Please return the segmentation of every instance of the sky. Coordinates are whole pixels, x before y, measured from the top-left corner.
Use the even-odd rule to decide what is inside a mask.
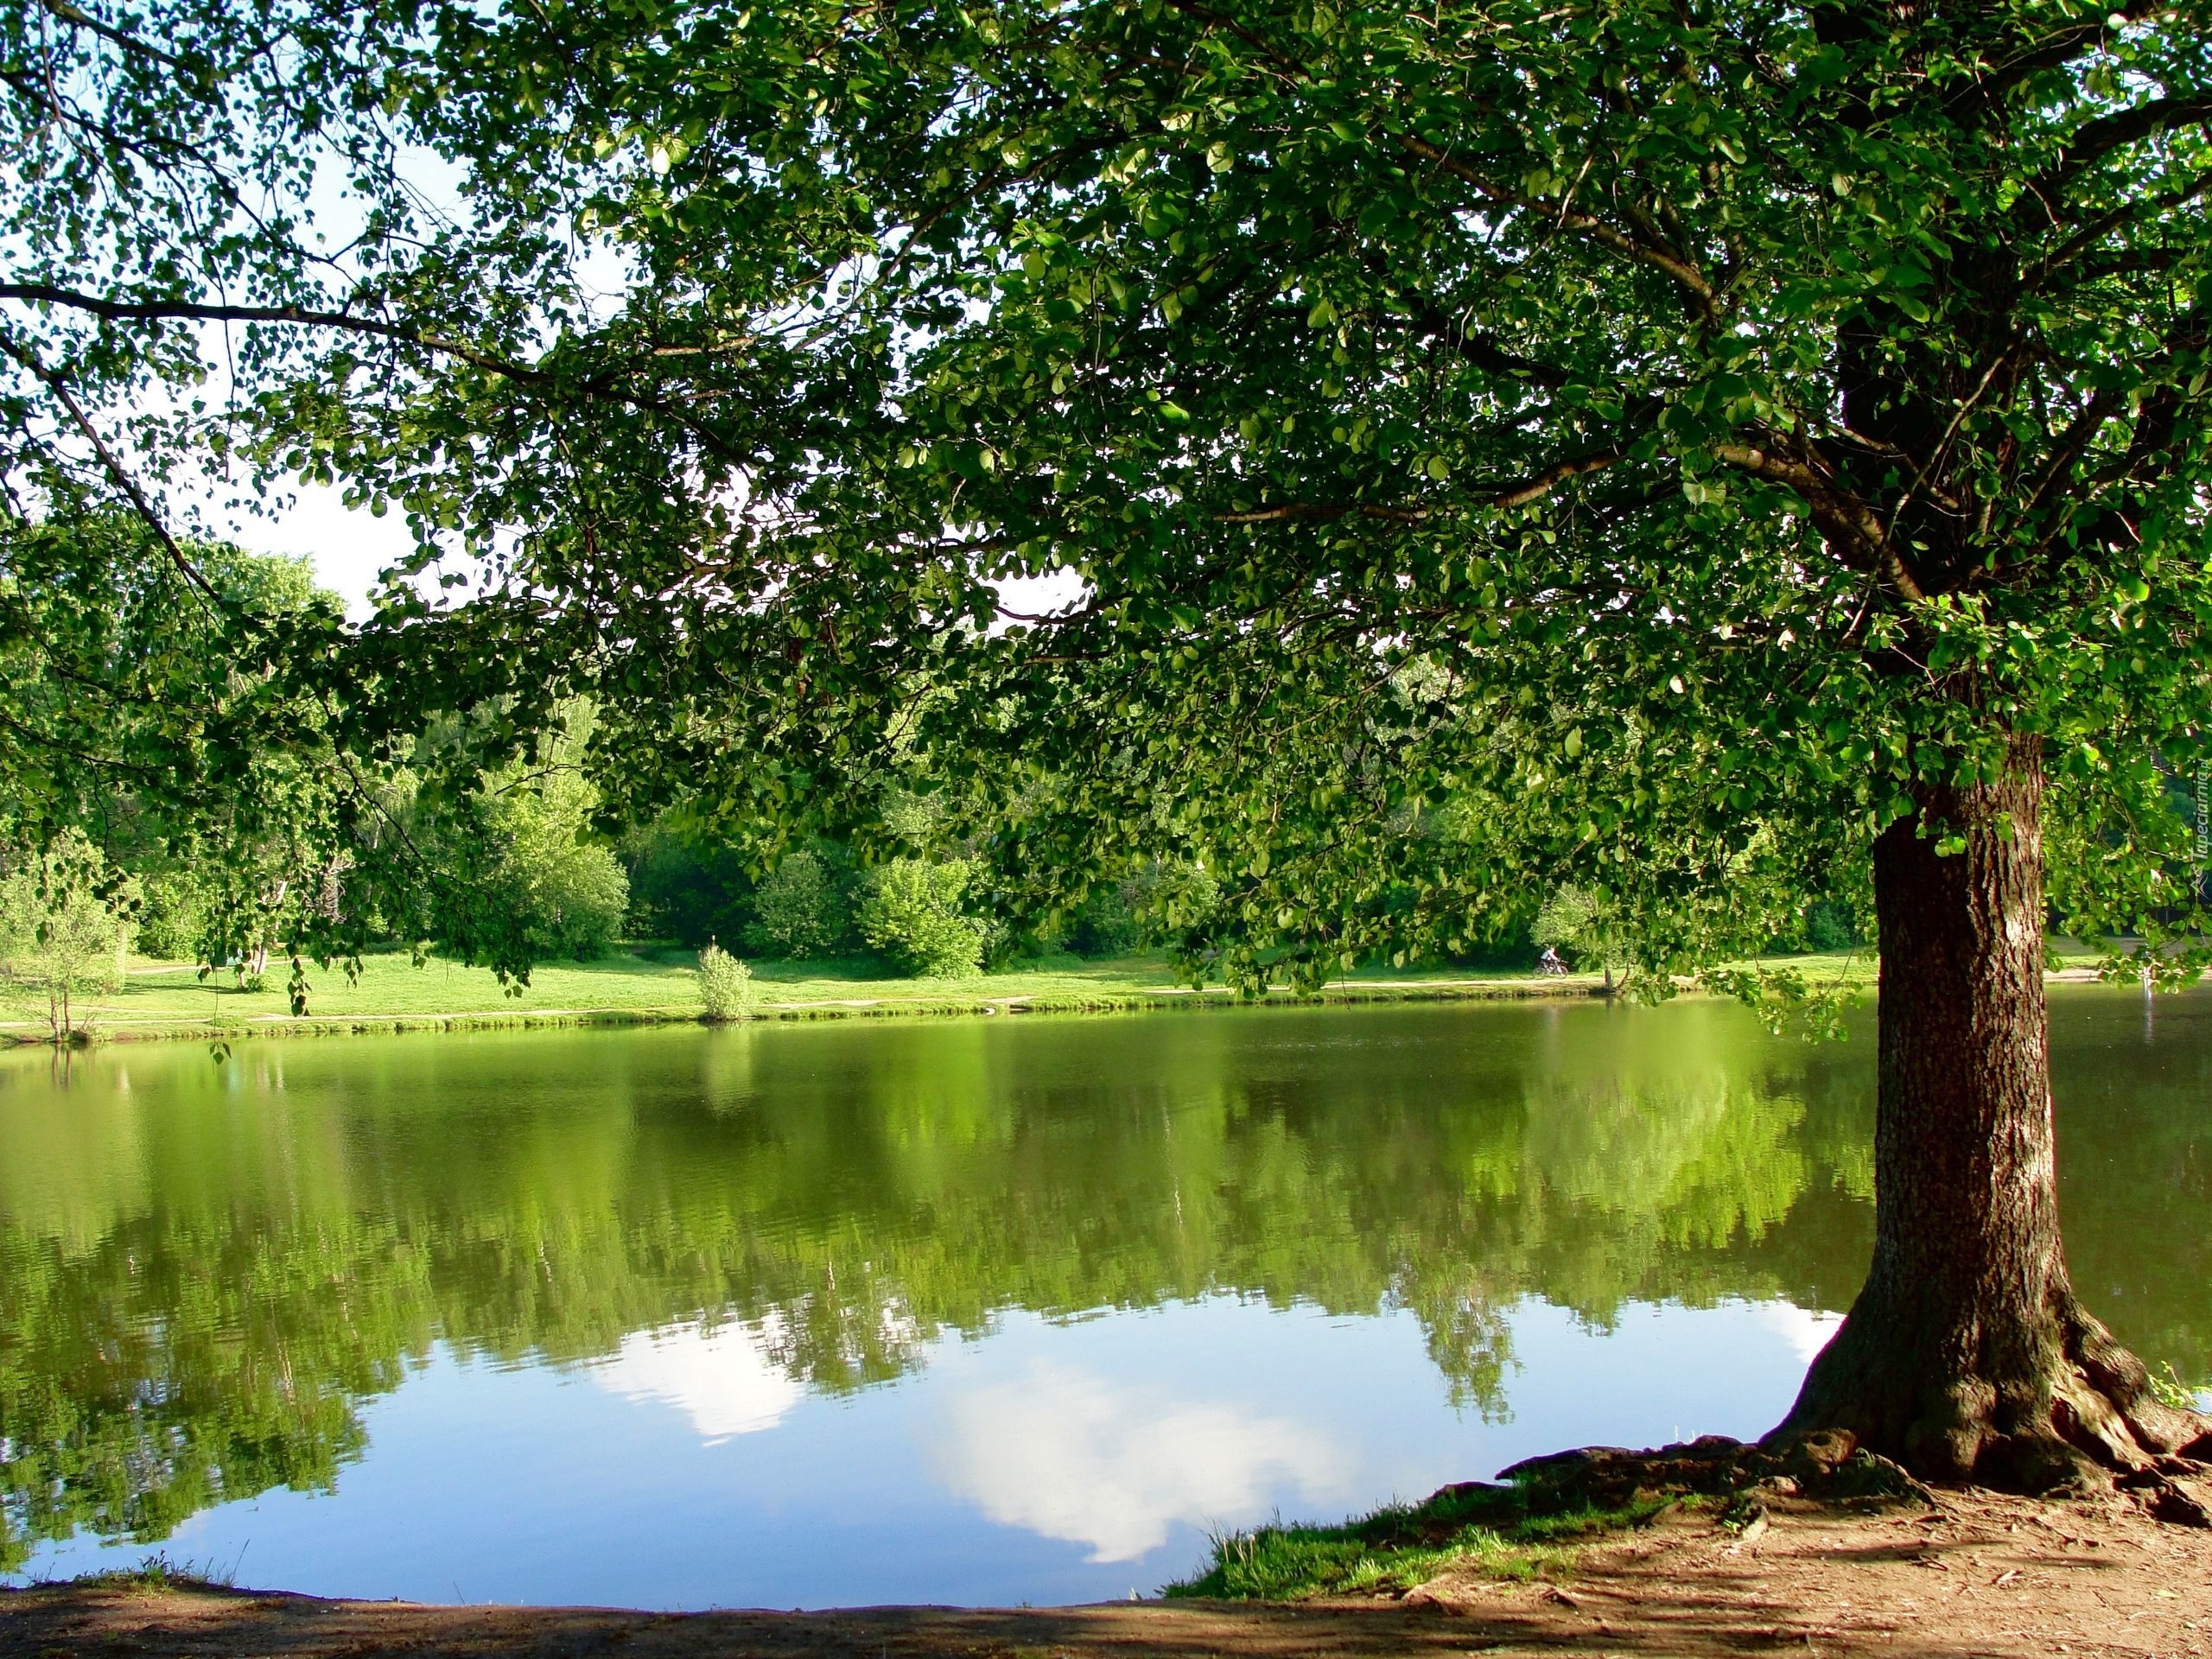
[[[395,510],[382,518],[346,506],[340,488],[296,484],[289,505],[257,516],[225,512],[210,492],[194,503],[209,529],[256,552],[308,557],[320,585],[340,596],[352,620],[363,620],[372,610],[370,598],[385,570],[408,556],[414,546],[404,517]],[[427,219],[459,221],[467,213],[462,168],[417,145],[403,149],[398,168]],[[321,246],[335,250],[349,245],[363,228],[363,205],[347,190],[339,168],[322,172],[305,206],[311,234]],[[1014,610],[1035,615],[1077,604],[1086,590],[1081,577],[1069,571],[1045,577],[1019,579],[999,585],[1003,602]],[[620,257],[601,238],[587,248],[576,273],[586,289],[610,299],[635,280]],[[210,353],[210,364],[224,361],[220,353]]]
[[[308,485],[298,487],[291,508],[265,516],[230,518],[221,526],[238,543],[253,551],[308,557],[319,584],[342,597],[350,618],[361,620],[371,610],[369,596],[379,584],[380,573],[408,555],[412,544],[404,518],[395,511],[378,519],[364,510],[348,509],[338,488]],[[1081,576],[1065,570],[1045,577],[1020,578],[999,584],[1002,601],[1009,608],[1032,614],[1046,613],[1077,603],[1085,588]]]
[[[240,517],[226,526],[237,543],[256,552],[308,556],[319,584],[344,599],[349,617],[359,620],[370,611],[369,598],[384,570],[407,556],[412,545],[404,517],[394,512],[379,519],[364,510],[348,510],[339,489],[312,485],[299,488],[292,508],[267,517]]]

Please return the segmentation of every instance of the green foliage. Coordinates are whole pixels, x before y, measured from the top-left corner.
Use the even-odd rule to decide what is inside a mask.
[[[215,899],[207,882],[188,871],[168,870],[140,878],[141,903],[137,918],[137,944],[145,954],[159,958],[183,961],[199,957]]]
[[[1664,1499],[1642,1500],[1618,1510],[1579,1509],[1559,1513],[1534,1513],[1522,1488],[1467,1483],[1445,1488],[1420,1504],[1393,1504],[1337,1526],[1276,1525],[1213,1537],[1211,1565],[1199,1575],[1166,1586],[1167,1596],[1292,1601],[1318,1596],[1403,1592],[1448,1567],[1474,1567],[1497,1578],[1524,1580],[1561,1569],[1572,1561],[1573,1542],[1605,1531],[1646,1523],[1669,1505]]]
[[[329,952],[359,941],[381,869],[344,880],[372,855],[365,790],[386,771],[373,756],[338,760],[327,699],[302,688],[286,671],[328,645],[336,604],[314,588],[304,560],[251,555],[222,542],[194,538],[171,546],[133,513],[58,498],[39,518],[0,517],[0,764],[15,823],[35,841],[69,825],[88,831],[116,863],[155,879],[147,896],[150,940],[166,953],[214,963],[265,956],[278,940]],[[340,901],[340,888],[359,885],[362,901]]]
[[[1099,957],[1126,954],[1144,942],[1141,921],[1132,906],[1124,884],[1116,884],[1095,890],[1077,909],[1068,925],[1066,947],[1080,957]]]
[[[455,800],[413,801],[405,814],[411,836],[439,873],[426,883],[418,903],[437,898],[435,937],[464,961],[487,961],[524,985],[528,963],[551,959],[589,960],[601,954],[620,931],[630,907],[628,878],[616,853],[595,831],[601,796],[579,764],[594,734],[594,710],[581,702],[563,706],[558,729],[538,739],[529,756],[493,770]],[[479,710],[468,721],[443,722],[414,747],[435,769],[472,742],[468,728],[497,716],[497,710]]]
[[[844,953],[855,939],[852,906],[846,884],[824,855],[813,850],[801,849],[786,854],[753,893],[753,919],[745,931],[746,943],[758,953],[792,959],[830,958]]]
[[[1853,950],[1865,943],[1858,924],[1849,909],[1836,900],[1825,899],[1812,903],[1806,912],[1804,931],[1807,946],[1815,952],[1834,953]]]
[[[1077,907],[1067,926],[1067,947],[1086,957],[1111,957],[1142,947],[1168,944],[1178,947],[1187,960],[1197,961],[1205,957],[1217,918],[1213,912],[1221,890],[1208,871],[1186,862],[1147,857],[1121,880],[1095,886]]]
[[[1573,961],[1591,969],[1610,969],[1619,958],[1618,944],[1607,906],[1603,897],[1583,887],[1569,885],[1555,889],[1539,910],[1531,934],[1535,944],[1565,950]]]
[[[711,944],[699,953],[697,966],[698,985],[706,1018],[720,1023],[749,1016],[758,1001],[758,989],[748,965]]]
[[[897,858],[869,871],[864,878],[855,918],[860,933],[868,945],[904,972],[925,977],[955,977],[974,973],[980,968],[986,942],[982,928],[959,908],[971,871],[963,861],[936,862],[918,858]]]
[[[0,880],[0,976],[11,991],[35,997],[45,1004],[51,1033],[57,1043],[80,1036],[84,1027],[72,1007],[80,993],[115,990],[121,983],[137,893],[126,876],[112,869],[97,849],[78,831],[66,831],[45,846],[15,855]]]
[[[1461,952],[1525,919],[1530,893],[1564,881],[1606,893],[1623,951],[1654,976],[1755,952],[1931,784],[1988,770],[2013,734],[2037,739],[2050,779],[2052,895],[2076,930],[2194,938],[2190,832],[2163,778],[2212,723],[2207,526],[2207,14],[2049,3],[1924,10],[1642,0],[1568,13],[1529,0],[1425,10],[998,0],[968,7],[702,3],[643,22],[629,10],[353,9],[153,0],[125,33],[25,11],[0,47],[42,72],[0,91],[0,222],[41,256],[38,288],[8,290],[9,500],[51,503],[40,526],[10,519],[13,640],[114,688],[132,765],[200,742],[194,699],[109,671],[83,594],[147,594],[146,616],[182,614],[193,564],[151,533],[78,535],[149,503],[85,436],[168,390],[180,413],[130,426],[149,475],[199,466],[329,482],[410,518],[425,575],[444,551],[478,556],[487,581],[461,592],[403,582],[359,635],[299,623],[250,635],[370,753],[445,710],[491,710],[453,766],[514,753],[578,695],[601,709],[588,761],[620,819],[697,798],[729,823],[866,821],[918,768],[1008,904],[1038,912],[1140,857],[1201,866],[1222,880],[1198,958],[1225,974],[1310,982],[1376,954]],[[87,723],[24,697],[14,773],[78,812],[109,771],[67,758]],[[343,155],[363,224],[340,260],[294,236],[319,156]],[[466,213],[427,220],[397,162],[415,146],[454,167]],[[1064,615],[1014,614],[999,584],[1045,575],[1077,591]],[[236,390],[217,423],[181,412],[219,366]],[[142,165],[146,132],[207,159],[204,169]]]
[[[2163,1362],[2149,1373],[2148,1382],[2152,1395],[2161,1403],[2172,1409],[2194,1412],[2203,1410],[2203,1396],[2212,1390],[2194,1389],[2183,1381],[2170,1362]]]
[[[639,937],[671,939],[695,949],[717,938],[738,939],[743,933],[752,887],[739,852],[685,822],[664,820],[631,835],[623,849],[630,888],[633,930]]]
[[[603,953],[620,928],[629,904],[627,878],[611,848],[587,838],[594,796],[587,782],[571,772],[557,772],[537,779],[511,777],[491,791],[484,821],[491,855],[486,881],[491,901],[520,930],[529,953],[537,959],[588,960]]]

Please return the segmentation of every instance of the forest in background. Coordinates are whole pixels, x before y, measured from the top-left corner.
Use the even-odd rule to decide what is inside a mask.
[[[529,752],[470,772],[466,757],[487,736],[500,741],[501,709],[435,721],[372,779],[327,740],[318,710],[229,653],[232,642],[170,605],[135,605],[127,591],[71,619],[79,631],[99,630],[116,659],[149,663],[230,721],[287,721],[288,736],[217,758],[226,769],[218,812],[170,813],[161,791],[122,780],[76,809],[72,827],[48,834],[28,800],[0,831],[0,966],[16,996],[47,1003],[61,1035],[73,1029],[72,1000],[118,987],[130,955],[200,964],[204,976],[256,990],[286,971],[304,1011],[309,963],[364,950],[404,949],[467,963],[592,962],[621,941],[721,949],[735,957],[851,964],[867,975],[957,977],[1069,957],[1091,961],[1165,950],[1204,982],[1213,935],[1230,923],[1217,874],[1185,859],[1130,858],[1044,884],[1081,897],[1058,909],[1025,908],[974,831],[955,833],[946,790],[918,763],[880,789],[872,820],[773,841],[715,820],[711,803],[682,804],[632,823],[611,813],[585,772],[594,709],[571,701]],[[1425,964],[1526,970],[1546,945],[1592,971],[1626,958],[1600,902],[1569,886],[1539,893],[1496,930]],[[308,562],[203,543],[194,556],[238,610],[270,627],[337,614],[338,599],[315,587]],[[1777,949],[1840,950],[1860,942],[1864,928],[1847,895],[1807,893],[1797,933],[1775,940]],[[19,691],[65,726],[73,696],[55,656],[19,646],[10,653]],[[1447,850],[1480,831],[1451,801],[1407,817],[1401,833]],[[340,823],[341,796],[368,799],[370,819]]]

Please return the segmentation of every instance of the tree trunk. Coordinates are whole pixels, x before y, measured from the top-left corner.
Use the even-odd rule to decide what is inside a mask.
[[[2145,1366],[2077,1303],[2066,1271],[2057,1211],[2044,994],[2040,744],[2015,737],[2002,779],[1967,787],[1923,785],[1916,814],[1887,828],[1873,848],[1880,956],[1875,1248],[1869,1277],[1843,1327],[1814,1363],[1783,1432],[1840,1427],[1923,1478],[2044,1491],[2075,1479],[2104,1484],[2112,1471],[2154,1476],[2164,1459],[2202,1440],[2209,1425],[2154,1398]]]

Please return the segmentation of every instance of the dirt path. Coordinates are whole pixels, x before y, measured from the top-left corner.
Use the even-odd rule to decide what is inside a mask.
[[[1648,1530],[1591,1548],[1561,1583],[1537,1586],[1447,1576],[1402,1599],[1277,1606],[1182,1602],[1012,1611],[892,1608],[812,1614],[747,1612],[661,1615],[605,1610],[439,1607],[207,1591],[67,1587],[0,1593],[0,1656],[39,1659],[100,1656],[334,1659],[403,1652],[420,1656],[625,1656],[625,1659],[701,1659],[709,1655],[756,1654],[804,1659],[1164,1659],[1205,1653],[1262,1659],[1571,1652],[1633,1659],[1766,1652],[1834,1656],[2212,1656],[2212,1534],[2159,1525],[2120,1501],[2072,1504],[1945,1493],[1940,1508],[1857,1512],[1783,1504],[1763,1534],[1738,1540],[1700,1515],[1672,1516]]]

